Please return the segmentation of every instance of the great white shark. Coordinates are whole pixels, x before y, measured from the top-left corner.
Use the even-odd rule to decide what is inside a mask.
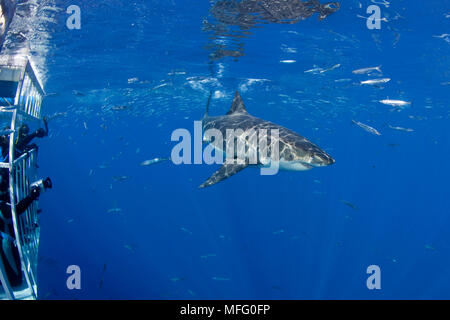
[[[204,139],[212,145],[215,150],[226,153],[232,150],[233,154],[227,154],[227,159],[238,159],[239,143],[229,149],[227,145],[231,140],[220,141],[210,137],[206,133],[213,130],[221,133],[223,137],[227,137],[227,130],[232,130],[235,134],[235,141],[241,141],[246,151],[253,150],[257,156],[256,162],[250,162],[247,158],[242,161],[225,161],[221,167],[207,180],[198,187],[202,188],[210,186],[224,180],[250,166],[270,166],[274,164],[281,170],[302,171],[333,164],[335,160],[319,147],[295,132],[279,125],[250,115],[245,108],[241,95],[236,91],[231,107],[227,114],[220,116],[209,116],[209,102],[202,120],[202,129],[205,134]],[[258,140],[252,139],[248,132],[258,133]],[[258,143],[266,138],[267,144]],[[277,135],[270,134],[276,130]]]

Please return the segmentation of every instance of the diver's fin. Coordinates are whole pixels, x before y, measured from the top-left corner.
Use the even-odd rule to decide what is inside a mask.
[[[242,170],[247,167],[247,164],[228,164],[224,163],[210,178],[201,185],[198,187],[201,188],[208,187],[226,179]]]
[[[242,113],[246,114],[247,112],[244,105],[243,101],[238,91],[236,91],[231,108],[230,109],[227,114],[228,115],[230,115],[236,113]]]

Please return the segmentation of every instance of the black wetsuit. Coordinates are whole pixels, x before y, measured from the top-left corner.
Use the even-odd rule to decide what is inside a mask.
[[[11,286],[19,286],[22,282],[22,276],[19,253],[14,241],[14,231],[12,223],[11,205],[4,201],[0,201],[0,232],[3,232],[0,236],[0,257],[3,263],[5,270],[7,276]],[[32,202],[36,200],[39,196],[39,190],[37,190],[19,202],[16,206],[16,212],[18,216],[25,212]],[[10,257],[12,257],[13,261],[9,260],[5,251],[8,251]],[[11,265],[12,262],[14,266]]]
[[[0,136],[0,141],[1,155],[3,159],[6,159],[7,155],[8,157],[9,149],[9,136],[5,135],[1,135],[3,136]],[[7,129],[9,129],[8,127]]]
[[[37,129],[34,133],[28,134],[28,131],[24,131],[20,129],[18,135],[15,146],[16,156],[17,157],[26,152],[33,149],[34,148],[38,149],[37,145],[33,144],[29,145],[30,142],[35,138],[42,138],[46,136],[48,136],[48,125],[46,119],[44,119],[44,121],[45,129],[41,128]]]
[[[42,138],[49,135],[48,125],[47,120],[45,117],[43,121],[44,123],[45,129],[41,128],[37,129],[34,133],[29,134],[29,129],[27,125],[23,125],[19,128],[18,133],[16,140],[15,147],[15,157],[19,157],[24,153],[34,148],[38,149],[37,144],[28,144],[35,138]],[[1,156],[6,162],[9,155],[9,145],[10,141],[9,139],[9,135],[0,135],[0,140]],[[9,126],[4,129],[9,131]]]

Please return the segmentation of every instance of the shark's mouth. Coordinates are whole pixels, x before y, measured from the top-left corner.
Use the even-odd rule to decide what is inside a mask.
[[[304,171],[312,169],[315,166],[311,164],[306,162],[300,161],[286,161],[282,158],[278,163],[280,169],[290,171]]]

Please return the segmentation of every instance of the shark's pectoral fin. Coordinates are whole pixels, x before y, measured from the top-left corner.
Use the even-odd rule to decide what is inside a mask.
[[[210,178],[201,185],[198,187],[201,188],[208,187],[226,179],[235,174],[247,167],[247,165],[245,164],[230,164],[224,163]]]

